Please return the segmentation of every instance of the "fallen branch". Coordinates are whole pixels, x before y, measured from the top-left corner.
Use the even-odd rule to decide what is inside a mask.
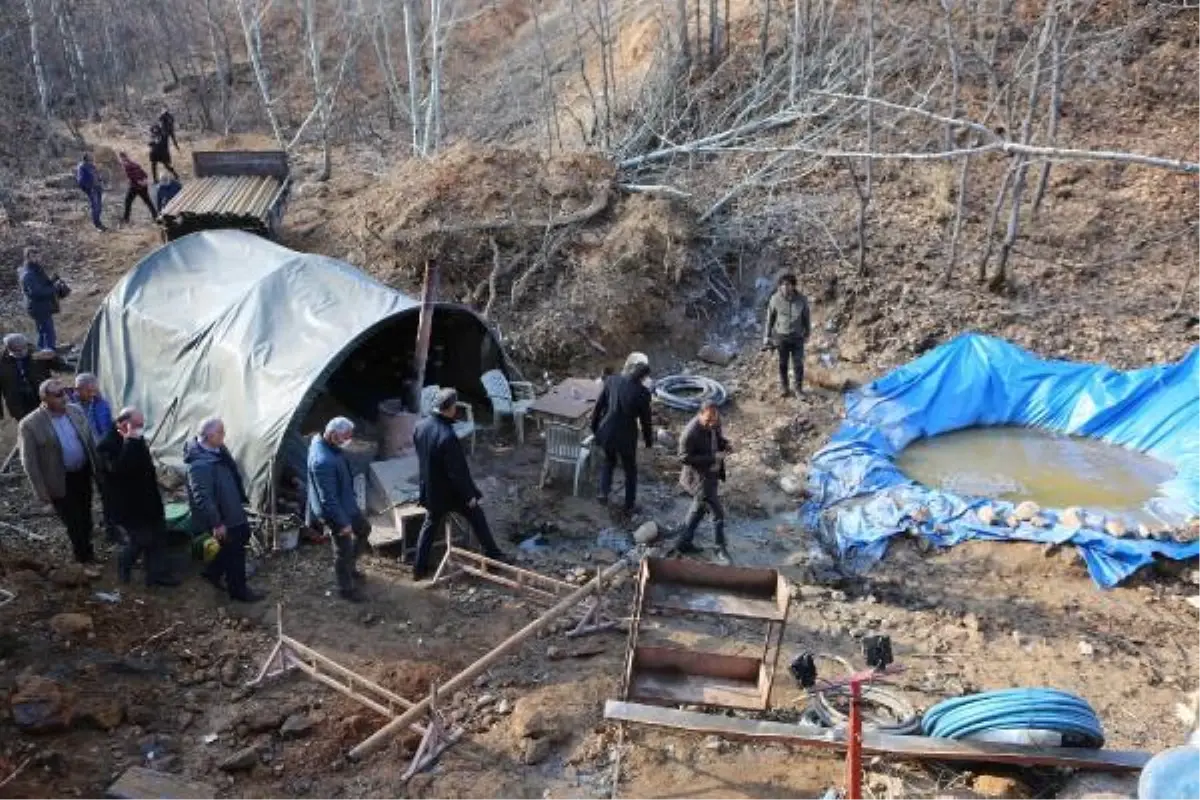
[[[15,779],[26,767],[31,761],[33,757],[27,757],[15,770],[2,781],[0,781],[0,788],[2,788]]]
[[[173,631],[179,624],[177,621],[163,630],[151,636],[143,642],[131,648],[131,652],[144,648]]]
[[[691,193],[676,188],[671,186],[661,185],[618,184],[618,188],[625,192],[632,193],[653,194],[665,195],[675,197],[682,199],[687,199],[691,197]]]

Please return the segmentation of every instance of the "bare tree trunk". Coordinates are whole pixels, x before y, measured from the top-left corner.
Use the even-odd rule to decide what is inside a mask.
[[[679,41],[679,55],[682,71],[686,72],[691,62],[690,38],[688,28],[688,15],[687,0],[677,0],[676,7],[676,12],[678,16],[677,25],[677,37]],[[572,11],[573,18],[576,13],[573,6]]]
[[[719,42],[720,20],[718,0],[709,0],[709,59],[710,69],[715,69],[719,61]]]
[[[282,149],[287,147],[274,108],[274,100],[271,95],[269,79],[261,59],[261,42],[257,6],[251,14],[246,7],[247,0],[235,0],[235,2],[244,36],[249,59],[259,88],[265,110],[275,138]]]
[[[985,231],[985,249],[978,266],[978,281],[983,282],[987,277],[987,269],[994,246],[994,234],[1006,198],[1015,176],[1015,166],[1010,166],[1005,174],[993,205],[989,219],[989,223]]]
[[[944,287],[949,285],[953,273],[957,266],[965,202],[968,186],[968,175],[970,164],[970,156],[962,158],[956,188],[956,198],[954,215],[951,224],[951,233],[950,248],[944,273],[940,284]]]
[[[541,18],[538,9],[539,0],[532,0],[531,8],[535,26],[535,37],[537,41],[541,59],[544,86],[545,109],[548,152],[553,153],[555,139],[557,135],[559,149],[562,149],[561,129],[559,125],[556,93],[553,80],[552,67],[546,45],[541,23]]]
[[[207,16],[207,26],[217,84],[221,118],[221,130],[223,135],[228,136],[231,129],[230,88],[230,80],[231,64],[224,59],[218,38],[220,31],[221,24],[216,15],[212,0],[205,0],[205,9]]]
[[[947,116],[953,119],[957,117],[961,81],[958,49],[953,27],[953,22],[951,13],[953,0],[941,0],[948,58],[951,70],[951,78],[952,82]],[[946,125],[945,146],[947,150],[952,149],[954,144],[954,130],[952,126]]]
[[[592,123],[589,130],[582,133],[585,145],[590,145],[594,143],[601,122],[602,116],[595,93],[587,73],[585,57],[585,44],[579,25],[581,12],[577,6],[577,0],[570,0],[570,12],[575,40],[575,52],[580,78],[588,98],[592,112]],[[681,37],[680,64],[682,71],[686,71],[690,62],[690,49],[688,43],[687,14],[686,0],[680,0],[681,23],[678,32]]]
[[[1047,132],[1047,145],[1052,146],[1057,145],[1057,136],[1062,104],[1063,65],[1062,61],[1064,45],[1063,38],[1060,34],[1057,24],[1052,36],[1051,49],[1051,70],[1050,85],[1051,93],[1048,113]],[[1051,162],[1048,160],[1043,163],[1031,207],[1031,213],[1036,217],[1047,190],[1051,169]]]
[[[867,275],[866,254],[867,226],[868,214],[873,192],[873,167],[874,159],[869,156],[865,159],[865,178],[859,192],[859,206],[857,232],[857,268],[860,276]],[[869,98],[873,89],[874,68],[875,0],[867,0],[866,64],[863,96]],[[875,153],[874,109],[873,104],[867,102],[866,115],[866,153]]]
[[[49,85],[46,77],[40,41],[34,0],[25,0],[25,7],[28,20],[32,61],[39,102],[40,113],[44,116],[49,116]]]
[[[421,93],[417,72],[417,45],[414,27],[413,12],[410,5],[416,0],[403,0],[402,6],[405,42],[408,83],[409,103],[412,132],[412,144],[414,155],[423,157],[425,153],[421,143],[423,139],[418,97]]]
[[[430,36],[431,48],[429,86],[426,109],[425,127],[422,148],[425,155],[436,151],[439,147],[441,118],[441,87],[442,25],[441,19],[442,7],[442,0],[430,0]]]
[[[792,30],[789,73],[789,79],[788,102],[789,106],[794,105],[796,101],[796,97],[799,81],[799,69],[801,49],[801,9],[800,0],[793,0],[792,9]]]
[[[760,71],[765,72],[768,54],[771,0],[763,0],[763,7],[759,35],[760,59]]]
[[[997,268],[989,282],[989,289],[1000,292],[1008,282],[1007,269],[1009,257],[1019,233],[1020,221],[1020,208],[1028,170],[1028,155],[1019,155],[1015,168],[1016,172],[1010,199],[1010,211],[1006,234],[999,255]],[[1047,5],[1045,18],[1031,70],[1026,113],[1022,123],[1021,142],[1028,145],[1032,139],[1033,119],[1037,106],[1041,87],[1042,59],[1057,24],[1056,5],[1052,2]]]

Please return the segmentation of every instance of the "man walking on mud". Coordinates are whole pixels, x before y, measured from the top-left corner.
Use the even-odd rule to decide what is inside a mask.
[[[128,157],[126,153],[120,152],[118,157],[129,183],[124,202],[124,208],[123,223],[129,223],[134,198],[141,198],[149,210],[153,219],[157,219],[157,213],[149,195],[149,177],[143,168]]]
[[[466,458],[453,426],[457,410],[458,394],[453,388],[443,388],[436,394],[433,413],[419,423],[414,434],[414,443],[418,457],[420,502],[427,512],[419,534],[417,552],[413,567],[413,578],[417,581],[424,580],[429,574],[429,556],[435,532],[440,530],[447,514],[456,512],[468,521],[485,555],[491,559],[508,563],[508,559],[497,546],[479,502],[483,497],[472,478]]]
[[[348,601],[358,603],[364,599],[357,585],[365,576],[356,567],[357,558],[366,545],[372,527],[359,509],[353,486],[353,477],[344,449],[353,439],[355,425],[346,417],[336,417],[327,423],[323,436],[312,436],[307,458],[307,497],[306,524],[310,529],[329,528],[333,547],[335,573],[340,596]]]
[[[717,405],[711,401],[704,401],[698,413],[685,428],[679,441],[679,456],[683,464],[679,482],[693,499],[686,521],[684,531],[673,549],[680,554],[698,553],[699,549],[692,543],[700,522],[710,512],[713,519],[717,562],[730,565],[724,532],[725,514],[719,495],[719,483],[726,479],[725,459],[732,449],[728,441],[723,435]]]
[[[89,153],[83,153],[81,160],[77,166],[75,175],[77,185],[84,193],[88,200],[92,223],[97,231],[106,231],[102,221],[102,211],[103,181]]]
[[[629,363],[622,375],[608,377],[593,409],[591,427],[596,443],[604,451],[605,461],[601,467],[597,500],[602,504],[608,504],[616,464],[619,459],[624,475],[624,511],[631,516],[637,512],[637,460],[636,455],[639,423],[646,448],[653,447],[653,439],[650,390],[644,384],[650,372],[650,365],[639,359]]]
[[[778,350],[781,397],[792,397],[792,392],[789,383],[789,359],[795,374],[796,393],[802,393],[805,343],[810,333],[810,314],[807,299],[797,291],[797,280],[794,275],[786,274],[779,279],[777,289],[768,302],[763,344],[767,349],[772,347]]]

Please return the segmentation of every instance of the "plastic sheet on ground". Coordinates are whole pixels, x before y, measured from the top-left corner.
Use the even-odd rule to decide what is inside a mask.
[[[890,537],[912,529],[942,547],[973,539],[1020,540],[1078,546],[1094,580],[1104,588],[1113,587],[1157,556],[1179,560],[1198,556],[1200,543],[1116,538],[1095,530],[1069,529],[1058,524],[1059,510],[1042,510],[1049,527],[984,525],[974,511],[984,504],[992,506],[1002,520],[1013,507],[1004,501],[960,496],[923,486],[904,475],[894,463],[898,452],[915,440],[969,427],[1004,425],[1034,427],[1060,433],[1090,437],[1148,454],[1174,467],[1175,476],[1161,485],[1144,510],[1158,518],[1180,522],[1200,514],[1200,350],[1195,348],[1178,363],[1122,372],[1100,365],[1044,360],[1002,339],[965,333],[847,397],[845,423],[812,459],[808,476],[810,499],[800,514],[811,527],[825,526],[845,563],[861,570],[883,557]]]

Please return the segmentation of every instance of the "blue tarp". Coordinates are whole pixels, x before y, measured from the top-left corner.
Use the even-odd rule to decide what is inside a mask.
[[[1012,506],[1001,501],[959,496],[918,484],[900,472],[893,459],[914,440],[974,426],[1023,426],[1093,438],[1146,453],[1174,467],[1175,474],[1144,509],[1160,519],[1182,521],[1200,514],[1200,350],[1194,348],[1178,363],[1122,372],[1104,366],[1042,359],[1006,341],[977,334],[963,334],[847,397],[845,423],[812,459],[807,479],[811,499],[800,512],[807,523],[816,526],[824,510],[850,498],[874,496],[837,511],[832,526],[841,558],[862,568],[883,557],[890,536],[914,529],[940,547],[972,539],[1019,540],[1076,545],[1080,549],[1095,582],[1109,589],[1159,555],[1171,559],[1195,558],[1200,551],[1200,543],[1117,538],[1092,530],[1061,527],[1056,510],[1045,510],[1049,528],[985,526],[971,510],[988,503],[1002,520]]]

